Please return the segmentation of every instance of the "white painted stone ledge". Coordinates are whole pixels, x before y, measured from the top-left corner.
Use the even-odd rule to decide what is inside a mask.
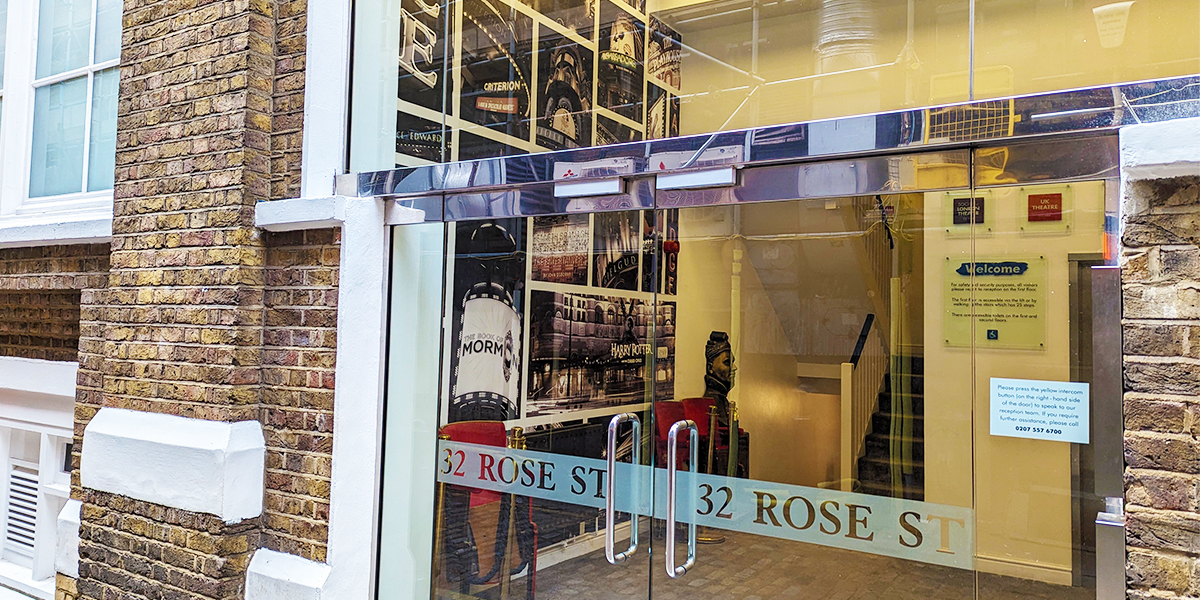
[[[1121,166],[1121,178],[1127,182],[1140,180],[1189,176],[1200,176],[1200,117],[1194,117],[1122,127],[1119,131]]]
[[[56,547],[54,564],[57,572],[72,578],[78,578],[79,552],[81,516],[82,503],[78,500],[69,499],[57,516],[56,531]]]
[[[331,569],[328,565],[311,561],[297,556],[265,549],[259,549],[255,553],[248,567],[245,592],[245,600],[320,600]]]
[[[378,225],[398,225],[420,223],[424,221],[425,211],[403,206],[393,200],[381,200],[371,197],[329,196],[331,197],[299,198],[259,202],[256,206],[256,225],[268,231],[281,232],[341,227],[346,220],[348,207],[356,203],[373,203],[382,202],[384,206],[384,219]]]
[[[0,389],[6,389],[74,398],[76,394],[76,380],[78,368],[78,362],[54,361],[16,357],[0,357]]]
[[[104,407],[91,420],[84,433],[80,473],[82,486],[175,508],[218,516],[228,524],[261,515],[264,489],[265,441],[259,421],[228,423]]]
[[[106,210],[86,212],[80,215],[43,215],[25,218],[9,216],[0,217],[0,248],[27,247],[70,244],[101,243],[110,241],[112,234],[112,207]]]

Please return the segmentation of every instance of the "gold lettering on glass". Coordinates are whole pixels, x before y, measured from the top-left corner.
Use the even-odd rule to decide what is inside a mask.
[[[930,522],[936,520],[940,523],[940,545],[937,552],[949,554],[955,554],[950,548],[950,527],[951,523],[956,523],[965,529],[965,523],[964,519],[929,514],[925,519]]]

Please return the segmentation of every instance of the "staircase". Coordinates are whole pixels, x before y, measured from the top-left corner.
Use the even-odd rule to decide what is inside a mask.
[[[879,393],[877,409],[872,416],[871,432],[865,437],[865,454],[857,459],[858,477],[862,493],[923,501],[925,491],[924,462],[923,358],[919,356],[900,356],[899,390],[893,390],[891,373],[886,377],[883,390]],[[906,414],[911,424],[911,436],[909,450],[905,457],[903,437],[897,434],[902,431]],[[893,478],[893,469],[897,477]]]

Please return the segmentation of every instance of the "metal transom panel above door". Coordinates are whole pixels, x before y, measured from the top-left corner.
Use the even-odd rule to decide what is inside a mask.
[[[1076,149],[1112,143],[1089,139],[1076,146],[1005,147],[810,164],[785,164],[671,179],[664,186],[644,177],[624,181],[623,195],[554,195],[562,212],[526,215],[523,189],[480,191],[444,203],[453,222],[396,227],[386,439],[421,439],[419,451],[397,450],[386,441],[379,598],[401,598],[415,585],[387,567],[400,551],[430,557],[420,597],[445,598],[958,598],[1107,600],[1104,565],[1124,549],[1108,542],[1121,525],[1120,507],[1105,499],[1120,476],[1119,407],[1103,317],[1118,300],[1107,270],[1116,184]],[[401,515],[427,514],[430,531],[401,529]],[[426,477],[423,490],[404,489],[410,470]],[[445,282],[440,292],[412,291],[422,281]]]

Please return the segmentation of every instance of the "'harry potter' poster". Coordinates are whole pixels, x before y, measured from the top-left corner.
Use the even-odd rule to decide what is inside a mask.
[[[593,254],[593,286],[603,288],[629,290],[634,291],[638,289],[639,258],[642,244],[640,211],[623,211],[617,212],[598,213],[594,215]]]
[[[644,56],[645,24],[617,4],[606,0],[601,0],[601,26],[599,44],[598,95],[600,105],[634,121],[641,122],[642,100],[644,81]]]
[[[591,120],[592,116],[592,51],[558,34],[545,35],[550,29],[541,26],[542,37],[539,41],[539,83],[537,139],[539,145],[555,150],[570,149],[589,146],[592,142]]]
[[[674,339],[675,305],[672,301],[655,303],[640,299],[534,290],[530,297],[530,334],[529,395],[526,406],[526,417],[617,406],[644,401],[649,384],[660,394],[668,394],[674,385]]]
[[[455,229],[454,281],[451,302],[452,318],[450,398],[447,422],[467,420],[508,420],[520,415],[521,366],[523,328],[521,319],[525,290],[524,278],[525,268],[524,254],[517,250],[524,247],[525,219],[511,219],[459,222]]]

